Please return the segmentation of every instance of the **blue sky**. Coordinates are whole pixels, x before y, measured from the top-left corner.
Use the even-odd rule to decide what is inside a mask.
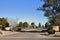
[[[47,20],[48,19],[44,16],[44,12],[35,10],[44,3],[43,2],[39,0],[0,0],[0,17],[13,18],[18,18],[20,22],[21,20],[23,22],[27,21],[28,23],[35,22],[36,25],[40,22],[43,26]]]

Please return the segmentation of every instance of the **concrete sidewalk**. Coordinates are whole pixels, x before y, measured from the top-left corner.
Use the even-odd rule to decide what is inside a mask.
[[[0,36],[12,35],[13,34],[19,33],[20,32],[16,32],[6,31],[0,31],[4,34],[0,34]]]

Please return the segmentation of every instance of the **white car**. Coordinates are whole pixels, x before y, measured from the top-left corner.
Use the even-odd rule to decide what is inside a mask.
[[[5,30],[9,31],[11,28],[12,27],[6,27]]]

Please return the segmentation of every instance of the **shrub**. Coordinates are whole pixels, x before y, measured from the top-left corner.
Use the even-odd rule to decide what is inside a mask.
[[[12,29],[15,31],[21,31],[21,28],[20,27],[16,27]]]
[[[5,27],[2,27],[2,30],[5,30]]]
[[[48,34],[55,34],[55,30],[48,30]]]

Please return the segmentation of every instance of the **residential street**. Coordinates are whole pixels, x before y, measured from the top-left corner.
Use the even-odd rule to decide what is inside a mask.
[[[60,37],[59,39],[55,38],[54,39],[50,38],[1,38],[0,40],[60,40]]]
[[[36,33],[24,32],[21,32],[14,34],[1,37],[0,36],[0,40],[60,40],[60,38],[56,38],[44,36],[45,35],[40,35],[40,33]]]

